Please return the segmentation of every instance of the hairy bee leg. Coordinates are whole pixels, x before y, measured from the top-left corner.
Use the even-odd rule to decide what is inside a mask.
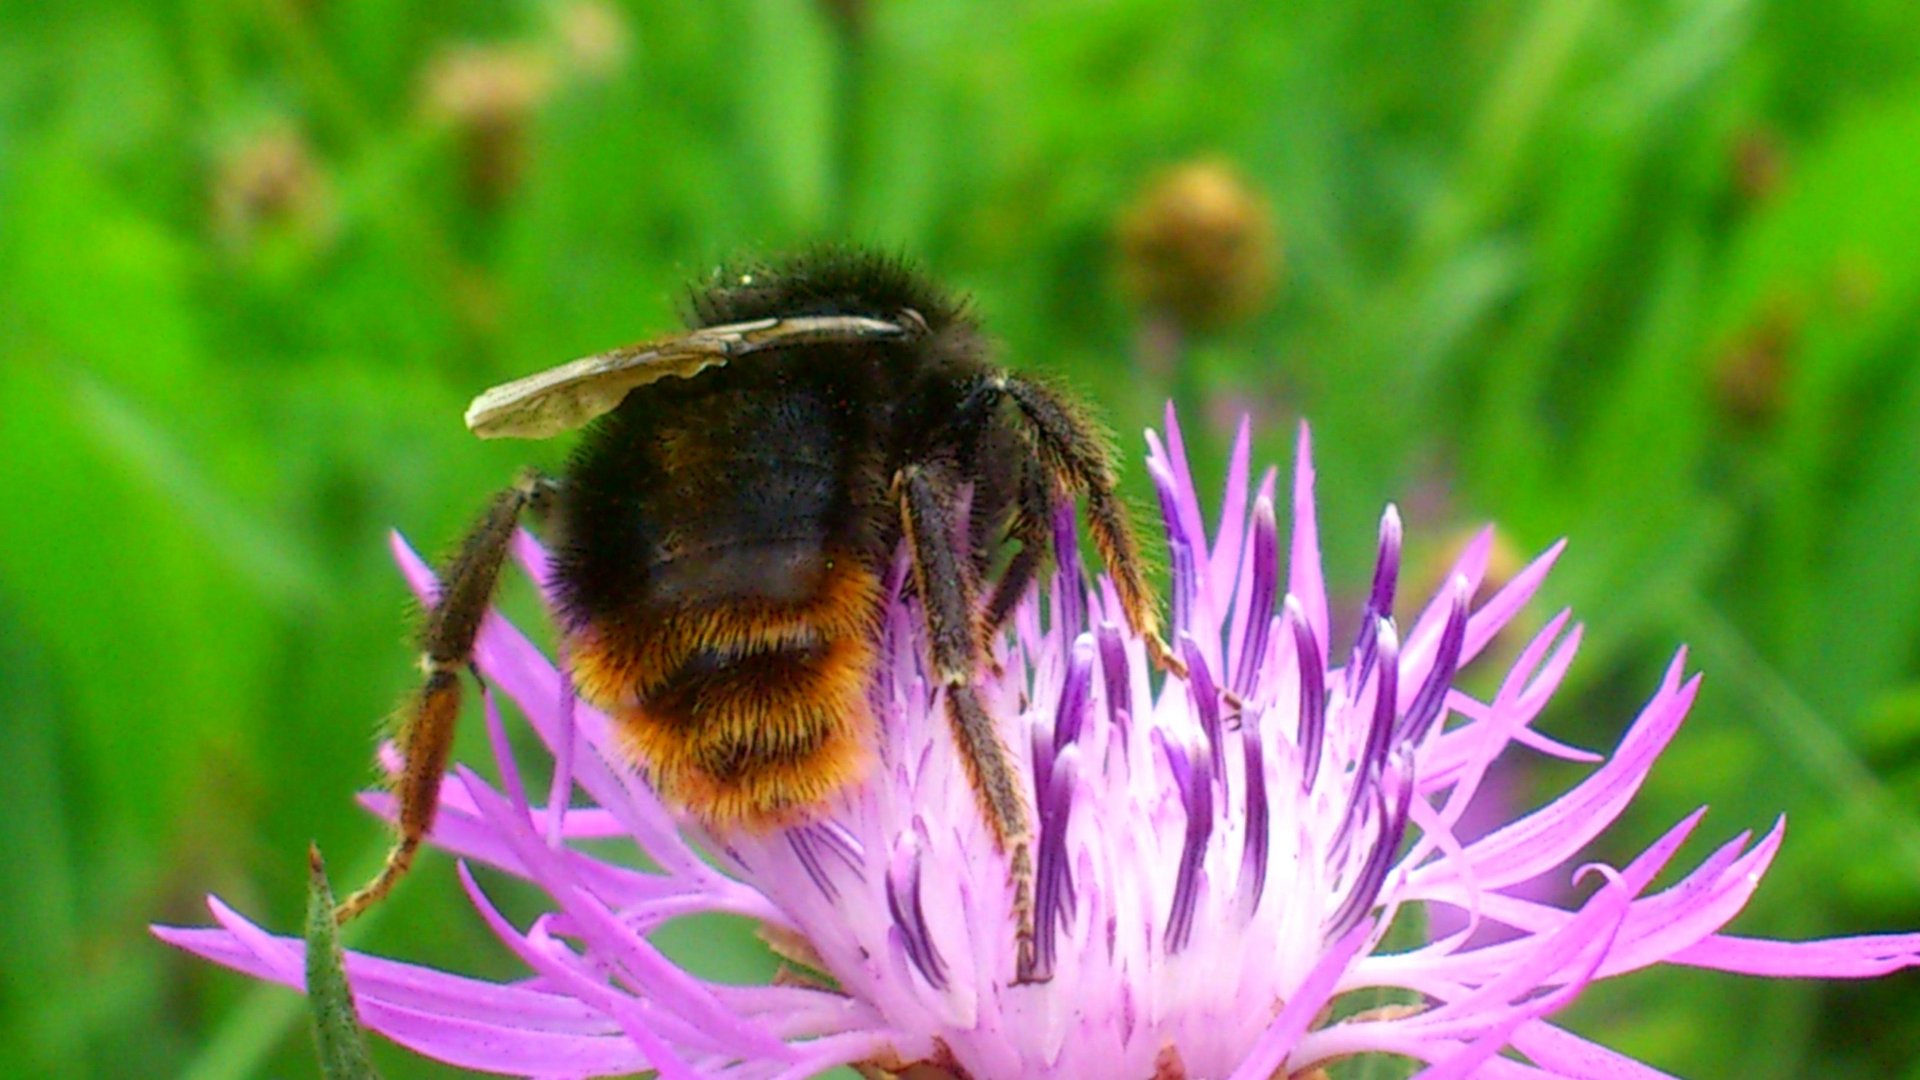
[[[1114,459],[1106,436],[1080,406],[1042,384],[1008,374],[1003,391],[1014,400],[1034,440],[1040,461],[1062,488],[1085,496],[1089,527],[1102,560],[1111,575],[1130,627],[1146,641],[1153,659],[1162,669],[1184,678],[1187,666],[1162,637],[1159,610],[1145,582],[1144,566],[1137,541],[1117,493]]]
[[[444,575],[439,598],[429,612],[419,636],[426,679],[419,691],[404,708],[399,743],[404,756],[403,770],[394,785],[398,808],[398,838],[377,876],[342,902],[335,910],[336,922],[347,923],[386,896],[411,867],[418,849],[434,822],[440,783],[446,771],[461,701],[460,669],[471,666],[473,646],[486,611],[491,602],[510,543],[523,513],[543,514],[557,490],[554,480],[529,470],[510,487],[497,494],[464,540]]]
[[[1034,968],[1034,870],[1030,818],[1009,753],[995,730],[992,717],[979,700],[972,681],[981,659],[979,652],[980,633],[973,580],[953,546],[953,522],[948,510],[954,487],[920,466],[908,466],[895,478],[901,514],[928,635],[931,667],[945,689],[946,708],[952,731],[986,821],[1000,849],[1008,854],[1016,939],[1016,978],[1024,982]]]
[[[985,645],[1004,627],[1012,612],[1049,559],[1052,539],[1050,518],[1054,500],[1045,487],[1051,478],[1043,479],[1030,469],[1022,483],[1018,510],[1009,530],[1009,537],[1021,545],[994,586],[987,607],[982,638]]]
[[[1020,984],[1031,981],[1036,962],[1036,914],[1034,904],[1036,881],[1032,831],[1017,779],[991,718],[971,684],[949,682],[945,690],[949,721],[967,767],[969,781],[985,810],[985,817],[999,847],[1009,858],[1008,880],[1013,893],[1011,909],[1015,927],[1016,958],[1015,977]]]

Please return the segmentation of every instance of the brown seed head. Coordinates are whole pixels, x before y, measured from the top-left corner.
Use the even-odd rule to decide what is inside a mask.
[[[306,138],[290,124],[276,124],[228,147],[215,161],[210,196],[214,230],[224,244],[236,249],[250,248],[264,233],[303,234],[312,240],[328,233],[332,217],[332,190]]]
[[[1755,126],[1741,132],[1735,136],[1728,150],[1729,162],[1736,190],[1741,199],[1750,205],[1761,204],[1780,192],[1788,176],[1790,164],[1786,147],[1779,133],[1771,127]]]
[[[426,109],[431,117],[454,124],[481,126],[520,122],[549,97],[553,86],[553,64],[543,51],[524,45],[465,45],[444,48],[428,65],[424,80]]]
[[[1253,315],[1267,302],[1278,278],[1280,258],[1268,205],[1228,162],[1201,160],[1171,168],[1152,183],[1123,215],[1119,230],[1124,285],[1135,302],[1150,311],[1166,314],[1188,328],[1214,328]]]
[[[460,136],[470,194],[479,203],[494,204],[519,185],[526,163],[526,126],[534,111],[550,97],[554,83],[554,63],[548,52],[528,45],[463,45],[447,49],[430,62],[424,78],[424,106],[428,116],[455,129]]]
[[[1750,430],[1770,426],[1785,406],[1793,372],[1793,352],[1800,336],[1802,319],[1797,305],[1785,299],[1776,299],[1765,306],[1755,319],[1714,354],[1710,374],[1714,398],[1722,413],[1739,427]]]

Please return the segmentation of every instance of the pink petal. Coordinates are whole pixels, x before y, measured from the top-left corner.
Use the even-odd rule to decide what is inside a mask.
[[[620,965],[647,997],[710,1031],[727,1034],[737,1049],[771,1057],[786,1057],[784,1045],[756,1025],[744,1021],[715,998],[707,986],[672,963],[647,940],[614,917],[598,899],[577,885],[563,863],[523,818],[516,818],[506,800],[495,794],[465,768],[458,770],[486,819],[506,836],[543,889],[560,903],[584,939],[603,960]]]
[[[1621,876],[1602,889],[1582,913],[1518,969],[1484,988],[1479,996],[1485,996],[1480,1012],[1496,1022],[1469,1046],[1418,1075],[1423,1080],[1453,1080],[1477,1074],[1480,1067],[1505,1047],[1519,1027],[1569,1004],[1592,981],[1628,911],[1633,894],[1645,883]],[[1556,971],[1581,949],[1591,953],[1580,972],[1549,994],[1532,997],[1505,1009],[1485,1009],[1485,1004],[1500,997],[1503,986],[1511,997],[1528,993],[1548,971]],[[1411,1021],[1420,1025],[1452,1009],[1465,1009],[1467,1001],[1451,1003]]]
[[[1920,965],[1920,934],[1893,934],[1795,942],[1714,935],[1668,957],[1670,962],[1750,975],[1792,978],[1869,978]]]
[[[662,1075],[680,1080],[697,1080],[690,1068],[669,1048],[650,1022],[610,987],[581,973],[578,969],[585,961],[564,949],[538,947],[530,938],[517,934],[479,888],[464,864],[460,869],[462,883],[476,909],[502,942],[550,983],[618,1020],[621,1029],[647,1056]],[[704,1032],[681,1023],[683,1042],[688,1034],[704,1036]],[[715,1050],[708,1037],[697,1040]],[[662,1016],[659,1020],[678,1019]]]
[[[1250,446],[1251,418],[1243,414],[1229,452],[1224,494],[1221,501],[1217,537],[1211,553],[1213,579],[1216,585],[1215,604],[1221,607],[1229,602],[1236,572],[1242,563],[1243,545],[1246,534],[1247,490],[1250,474]]]
[[[1540,1065],[1566,1075],[1595,1080],[1677,1080],[1670,1075],[1542,1021],[1523,1024],[1515,1033],[1510,1044]]]
[[[1560,540],[1535,559],[1474,614],[1469,622],[1460,662],[1463,667],[1479,654],[1530,600],[1566,546],[1566,540]]]
[[[1282,1067],[1309,1026],[1330,998],[1354,957],[1366,942],[1375,927],[1364,920],[1343,938],[1329,946],[1317,964],[1231,1075],[1232,1080],[1265,1080]]]
[[[1563,863],[1608,826],[1626,808],[1653,765],[1686,716],[1699,686],[1697,676],[1676,691],[1672,687],[1682,659],[1676,659],[1667,683],[1637,719],[1611,758],[1578,786],[1547,805],[1476,842],[1467,849],[1483,885],[1496,888],[1523,881]],[[1434,872],[1446,872],[1453,868],[1435,867]]]
[[[362,1019],[370,1029],[416,1051],[465,1068],[508,1074],[620,1075],[649,1068],[647,1060],[601,1016],[572,997],[519,986],[500,985],[350,952],[345,963]],[[161,940],[248,974],[300,990],[304,983],[304,941],[269,935],[214,899],[209,905],[227,930],[153,928]]]
[[[1312,460],[1310,428],[1303,421],[1299,431],[1294,479],[1292,536],[1289,562],[1287,592],[1299,602],[1316,639],[1331,646],[1328,604],[1321,559],[1314,494],[1315,473]]]
[[[1164,423],[1166,437],[1165,458],[1175,482],[1181,521],[1195,549],[1196,569],[1203,574],[1202,584],[1206,584],[1206,575],[1210,572],[1208,540],[1189,461],[1185,452],[1183,434],[1174,411],[1173,404],[1169,399],[1164,408]]]

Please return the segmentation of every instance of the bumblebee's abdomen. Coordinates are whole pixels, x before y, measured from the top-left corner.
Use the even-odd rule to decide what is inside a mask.
[[[870,751],[872,723],[866,692],[872,649],[863,638],[845,637],[832,642],[735,656],[697,655],[658,691],[619,715],[621,736],[652,777],[662,797],[718,827],[767,828],[791,823],[863,774]]]
[[[611,715],[622,746],[649,777],[660,797],[719,828],[766,828],[792,823],[863,774],[871,752],[873,720],[867,694],[873,663],[873,621],[879,593],[879,580],[860,562],[844,559],[829,562],[816,589],[802,602],[779,605],[754,604],[656,611],[640,625],[590,621],[573,631],[569,649],[575,682],[585,698]]]
[[[749,600],[789,603],[806,598],[816,590],[830,562],[822,547],[822,535],[816,534],[773,540],[762,537],[734,542],[712,542],[675,553],[650,565],[651,600],[661,605],[685,601],[710,603]]]

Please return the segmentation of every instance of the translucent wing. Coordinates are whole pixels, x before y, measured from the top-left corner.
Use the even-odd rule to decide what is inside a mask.
[[[690,378],[709,368],[760,351],[797,346],[895,339],[925,329],[916,312],[903,312],[899,322],[849,315],[773,318],[701,328],[671,338],[636,344],[583,358],[490,389],[475,398],[465,414],[466,425],[480,438],[546,438],[583,425],[618,406],[632,389],[667,377]]]

